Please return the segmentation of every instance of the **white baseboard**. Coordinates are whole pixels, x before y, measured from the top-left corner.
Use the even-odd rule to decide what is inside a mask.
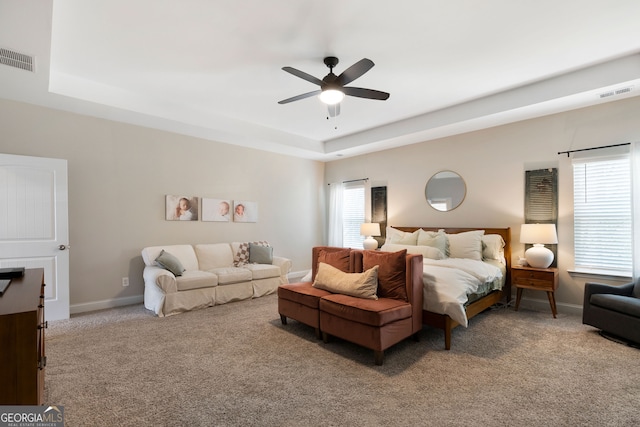
[[[136,295],[138,296],[124,297],[81,304],[75,304],[70,306],[70,314],[74,314],[87,312],[111,308],[142,303],[144,302],[143,295]]]
[[[295,283],[300,281],[309,271],[310,270],[304,270],[302,271],[290,272],[287,276],[289,280],[290,283]]]
[[[551,314],[551,308],[548,299],[543,300],[541,299],[534,299],[522,298],[520,303],[520,307],[533,310],[542,312],[546,311]],[[573,304],[564,303],[560,303],[556,302],[556,306],[558,313],[562,313],[566,314],[582,316],[582,306]],[[515,295],[511,302],[515,308]]]

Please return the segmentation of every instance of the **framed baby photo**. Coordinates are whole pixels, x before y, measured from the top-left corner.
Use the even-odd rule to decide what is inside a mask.
[[[172,221],[198,221],[198,206],[199,198],[193,196],[171,195],[166,195],[165,212],[165,219]]]
[[[231,200],[210,198],[202,198],[202,221],[229,222],[232,214],[232,204]]]
[[[258,221],[258,203],[249,201],[234,201],[234,209],[233,214],[234,222],[239,222],[254,223]]]

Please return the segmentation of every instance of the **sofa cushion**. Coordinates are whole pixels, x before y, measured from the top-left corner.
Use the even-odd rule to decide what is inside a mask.
[[[332,294],[328,291],[313,287],[312,283],[308,282],[303,282],[301,283],[286,284],[278,286],[278,298],[296,302],[311,308],[318,309],[319,305],[319,299],[325,296]]]
[[[177,287],[178,291],[182,291],[194,289],[213,287],[218,286],[218,277],[214,274],[207,272],[196,270],[189,271],[185,271],[183,275],[177,278]]]
[[[225,267],[229,267],[233,266],[233,253],[230,244],[226,243],[218,243],[214,244],[199,244],[195,245],[195,251],[199,264],[199,270],[208,271],[215,268]]]
[[[179,259],[163,249],[155,260],[158,265],[174,274],[176,276],[181,276],[185,269]]]
[[[346,273],[350,273],[350,256],[351,250],[347,248],[341,249],[332,251],[322,250],[318,253],[318,263],[324,263],[332,266]]]
[[[378,267],[376,266],[362,273],[346,273],[326,263],[319,263],[317,272],[313,286],[317,288],[352,296],[360,298],[374,299],[378,298],[376,293],[378,285]]]
[[[268,278],[279,277],[281,274],[281,270],[278,266],[266,264],[248,264],[242,267],[243,268],[252,271],[252,280],[258,280]]]
[[[166,245],[164,246],[153,246],[144,248],[141,252],[144,263],[148,266],[157,266],[155,260],[163,249],[179,259],[183,266],[187,270],[200,270],[194,247],[190,245]]]
[[[221,267],[209,270],[210,273],[215,273],[218,277],[218,285],[226,285],[241,282],[252,281],[252,274],[251,270],[245,268],[239,267]]]
[[[233,256],[233,266],[240,267],[249,263],[249,259],[250,255],[249,250],[249,243],[256,245],[266,246],[270,246],[267,241],[255,241],[251,242],[232,242],[231,245]]]
[[[633,297],[611,294],[592,294],[590,298],[590,304],[621,313],[640,318],[640,299]]]
[[[396,252],[364,251],[363,256],[363,268],[366,270],[375,266],[379,266],[378,277],[378,296],[382,298],[392,298],[407,301],[406,284],[406,249]]]
[[[272,264],[273,260],[273,247],[270,246],[258,245],[251,242],[249,244],[249,264]]]
[[[375,300],[356,298],[347,295],[337,294],[332,294],[327,296],[322,297],[319,305],[321,312],[325,312],[331,315],[376,327],[380,327],[393,322],[411,317],[412,313],[412,307],[409,303],[395,299],[383,298]]]

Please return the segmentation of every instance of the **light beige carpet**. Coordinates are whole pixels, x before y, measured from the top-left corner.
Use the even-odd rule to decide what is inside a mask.
[[[422,330],[420,343],[408,339],[387,351],[384,366],[374,366],[372,352],[335,338],[329,345],[317,340],[311,328],[291,320],[286,327],[280,324],[275,295],[162,318],[155,317],[139,305],[79,315],[69,320],[50,323],[47,335],[46,403],[64,406],[67,426],[440,426],[635,426],[640,424],[640,350],[604,339],[592,328],[582,325],[579,317],[560,314],[556,320],[547,313],[502,308],[490,310],[471,320],[469,328],[455,328],[451,352],[444,350],[442,331],[426,328]]]

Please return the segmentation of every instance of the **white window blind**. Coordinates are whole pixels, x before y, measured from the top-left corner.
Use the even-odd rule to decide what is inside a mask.
[[[574,159],[573,166],[574,188],[574,235],[575,267],[577,271],[595,272],[630,276],[632,271],[632,222],[630,158],[628,154],[619,156],[597,157]]]
[[[364,237],[360,235],[360,225],[365,221],[365,187],[363,183],[350,183],[344,186],[343,195],[343,247],[358,248],[362,248]]]

